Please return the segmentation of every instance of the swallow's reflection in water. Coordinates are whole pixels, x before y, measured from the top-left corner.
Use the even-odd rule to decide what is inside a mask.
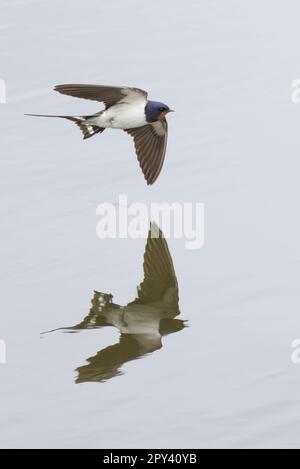
[[[185,327],[185,321],[174,319],[180,314],[178,301],[179,301],[177,280],[168,246],[161,230],[152,222],[148,235],[144,257],[144,279],[138,288],[136,299],[125,306],[113,303],[113,295],[95,291],[92,301],[92,306],[88,314],[81,323],[66,329],[74,331],[84,329],[90,329],[109,326],[116,327],[120,332],[119,342],[105,348],[92,357],[87,359],[88,364],[77,368],[76,383],[89,382],[102,382],[121,374],[121,368],[124,363],[140,358],[162,348],[162,336],[179,331]]]

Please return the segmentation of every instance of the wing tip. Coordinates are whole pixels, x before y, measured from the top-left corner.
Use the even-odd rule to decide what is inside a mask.
[[[64,85],[55,85],[53,89],[53,90],[58,92],[61,93],[62,93],[63,89],[71,85],[66,85],[62,84]]]
[[[158,178],[161,171],[161,168],[159,172],[159,173],[154,175],[154,176],[147,177],[145,174],[144,177],[148,186],[150,186],[154,184]],[[141,165],[140,166],[143,172],[143,169]]]

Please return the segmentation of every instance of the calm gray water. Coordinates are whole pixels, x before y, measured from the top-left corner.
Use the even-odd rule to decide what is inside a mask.
[[[291,342],[300,337],[300,307],[299,138],[300,106],[291,102],[291,82],[300,76],[299,51],[299,1],[289,0],[285,2],[222,0],[142,2],[136,0],[102,1],[57,0],[47,1],[2,0],[0,7],[0,77],[7,84],[7,102],[0,104],[1,128],[0,150],[1,184],[1,311],[0,338],[6,341],[8,363],[0,365],[0,447],[133,447],[300,447],[300,366],[291,362]],[[138,356],[121,357],[104,380],[90,379],[100,373],[92,357],[120,341],[120,334],[116,327],[84,328],[74,333],[59,331],[42,335],[43,331],[79,324],[89,314],[95,290],[113,295],[113,302],[123,306],[134,300],[137,286],[143,279],[143,258],[146,240],[99,240],[95,234],[97,205],[103,201],[117,202],[119,193],[128,195],[129,202],[176,201],[205,203],[205,246],[199,250],[187,250],[183,240],[166,240],[178,282],[180,319],[188,326],[162,337],[161,344],[139,344]],[[149,90],[150,98],[168,103],[177,112],[169,116],[169,141],[165,166],[155,186],[147,187],[141,174],[130,138],[124,132],[108,131],[83,142],[79,130],[68,122],[24,117],[24,112],[84,114],[99,111],[98,103],[65,97],[51,91],[55,84],[72,82],[134,85]],[[83,374],[90,363],[94,364],[93,374]]]

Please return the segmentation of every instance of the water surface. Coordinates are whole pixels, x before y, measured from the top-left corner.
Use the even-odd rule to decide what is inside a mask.
[[[256,1],[171,1],[142,3],[135,0],[109,1],[2,1],[0,9],[0,30],[1,78],[7,83],[7,103],[0,105],[1,127],[0,151],[1,183],[1,319],[0,336],[7,344],[7,365],[0,365],[1,393],[0,447],[299,447],[300,409],[299,398],[300,366],[291,363],[291,341],[300,337],[299,306],[300,251],[299,198],[299,137],[300,107],[291,103],[291,81],[300,75],[298,56],[300,6],[296,0],[274,3]],[[180,315],[172,320],[187,320],[188,327],[162,337],[161,348],[143,351],[117,365],[109,379],[92,379],[84,373],[98,353],[121,342],[122,332],[116,327],[89,327],[72,334],[61,331],[40,335],[44,331],[80,324],[90,310],[94,290],[113,295],[114,304],[125,306],[136,298],[136,288],[144,279],[143,262],[146,239],[100,241],[96,236],[96,206],[103,201],[117,202],[119,193],[128,195],[128,201],[205,202],[205,246],[199,250],[187,250],[183,240],[166,240],[178,283]],[[99,111],[99,104],[65,97],[52,91],[53,85],[67,82],[125,84],[148,89],[151,99],[164,101],[177,111],[169,117],[169,141],[165,166],[155,186],[147,188],[137,164],[131,140],[124,132],[108,131],[84,142],[78,129],[66,121],[24,118],[24,113],[82,114]]]

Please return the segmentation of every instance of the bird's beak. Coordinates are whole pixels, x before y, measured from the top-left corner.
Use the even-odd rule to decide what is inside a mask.
[[[167,114],[170,112],[174,112],[175,111],[171,109],[167,109],[169,110],[166,110],[160,113],[159,118],[159,119],[163,119],[166,115]]]

